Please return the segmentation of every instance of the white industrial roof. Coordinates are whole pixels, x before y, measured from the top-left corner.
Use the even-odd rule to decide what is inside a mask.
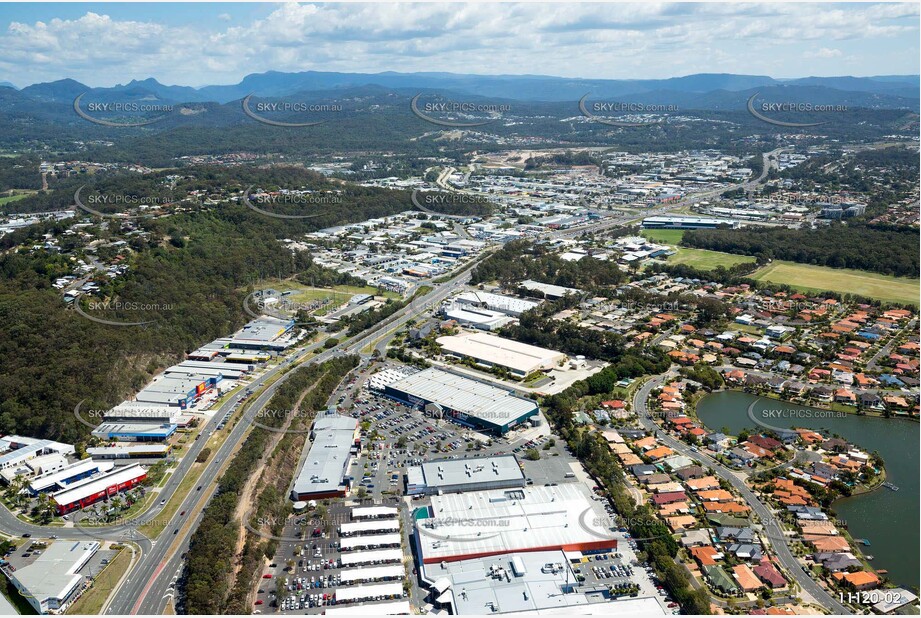
[[[476,303],[490,309],[513,315],[518,315],[538,306],[538,302],[518,298],[514,297],[479,291],[463,292],[454,298],[455,302],[464,303]]]
[[[294,495],[336,491],[343,486],[344,476],[358,424],[357,419],[338,415],[324,415],[315,420],[312,442],[307,456],[293,486]]]
[[[400,526],[397,519],[388,520],[386,519],[374,519],[372,520],[347,522],[340,524],[340,535],[358,535],[370,531],[398,531]]]
[[[371,581],[375,579],[392,578],[402,578],[405,574],[404,567],[399,564],[391,565],[342,570],[339,575],[343,585],[351,583],[366,581]]]
[[[563,483],[556,486],[457,493],[433,496],[431,508],[434,517],[416,520],[417,538],[424,561],[449,560],[458,556],[496,554],[576,546],[587,543],[596,543],[614,538],[610,530],[602,524],[608,519],[590,497],[587,489],[579,483]]]
[[[495,556],[424,566],[425,578],[439,595],[439,599],[452,605],[453,615],[490,614],[494,613],[511,614],[527,612],[528,615],[539,614],[591,615],[596,614],[642,616],[664,616],[664,611],[654,598],[619,600],[614,601],[576,591],[564,592],[565,587],[578,583],[568,558],[561,551],[544,551],[523,554]]]
[[[532,280],[524,280],[519,285],[524,288],[533,291],[539,291],[550,297],[561,297],[570,294],[575,294],[579,293],[579,290],[572,288],[543,283]]]
[[[381,563],[398,562],[402,562],[403,554],[401,549],[383,549],[385,550],[361,551],[351,553],[341,554],[340,561],[343,567],[374,563],[375,562]]]
[[[114,464],[110,462],[97,462],[90,459],[84,459],[54,472],[37,477],[31,481],[30,486],[31,490],[37,492],[43,491],[61,482],[66,479],[83,473],[93,469],[97,469],[101,472],[107,472],[113,468]]]
[[[39,604],[51,599],[61,599],[67,596],[83,577],[77,573],[99,548],[100,544],[94,541],[56,541],[49,546],[31,563],[15,571],[12,575],[29,593]]]
[[[337,603],[346,602],[358,601],[379,596],[402,596],[403,592],[403,588],[402,583],[398,582],[390,583],[377,584],[336,589],[335,596]]]
[[[390,602],[367,604],[343,607],[330,607],[325,609],[325,616],[370,616],[393,615],[407,615],[412,614],[408,600],[398,600]]]
[[[379,547],[398,545],[402,542],[399,534],[384,534],[382,535],[365,535],[340,538],[340,547],[341,551],[350,551],[357,547],[370,547],[374,546]]]
[[[45,451],[66,454],[74,454],[75,448],[71,445],[65,444],[48,440],[36,440],[22,447],[4,454],[0,456],[0,468],[4,468],[19,463]],[[20,443],[14,440],[13,443]]]
[[[490,482],[520,480],[524,485],[524,475],[517,458],[513,455],[501,455],[485,458],[459,459],[447,459],[424,462],[420,465],[426,486],[431,487],[446,487],[475,483],[486,483]]]
[[[159,444],[123,444],[125,445],[110,447],[91,447],[86,449],[88,454],[93,457],[116,456],[122,456],[127,457],[133,455],[148,455],[157,456],[167,453],[169,449],[169,445]]]
[[[485,333],[463,333],[463,334],[438,337],[436,341],[446,352],[479,360],[490,364],[508,368],[525,375],[538,371],[555,367],[566,358],[565,354],[556,351],[527,344]]]
[[[104,490],[108,487],[126,482],[146,473],[145,469],[137,463],[126,467],[116,469],[100,476],[78,482],[59,492],[55,493],[52,497],[57,504],[65,505],[73,503]]]
[[[532,401],[515,396],[504,390],[485,383],[436,369],[430,368],[411,375],[390,385],[390,387],[411,395],[498,425],[504,425],[536,409],[536,404]]]
[[[281,335],[293,325],[293,321],[288,321],[264,315],[251,321],[233,335],[233,340],[237,342],[249,342],[268,343],[273,341]]]

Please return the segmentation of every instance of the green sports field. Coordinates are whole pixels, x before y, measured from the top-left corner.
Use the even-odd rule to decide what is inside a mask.
[[[738,255],[701,249],[687,248],[677,248],[677,253],[668,258],[669,264],[684,264],[702,270],[711,270],[721,265],[727,268],[734,266],[741,263],[750,263],[755,261],[755,257]]]
[[[895,277],[857,270],[832,268],[781,261],[776,261],[763,267],[750,276],[756,280],[788,285],[795,289],[811,292],[828,290],[839,293],[852,293],[889,302],[919,304],[919,293],[921,293],[921,280],[915,278]]]
[[[642,236],[656,242],[674,245],[678,245],[683,237],[685,230],[673,229],[651,229],[640,232]]]

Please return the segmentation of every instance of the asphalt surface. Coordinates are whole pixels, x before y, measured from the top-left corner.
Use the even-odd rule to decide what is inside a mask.
[[[664,381],[664,376],[659,376],[644,384],[634,395],[634,408],[641,424],[645,429],[656,432],[659,441],[675,451],[692,459],[700,461],[712,469],[717,475],[731,483],[745,501],[761,519],[765,534],[770,539],[777,540],[786,538],[770,509],[750,490],[741,478],[717,461],[701,452],[692,451],[690,446],[672,437],[655,425],[650,417],[646,403],[650,392]],[[786,543],[774,542],[772,548],[788,573],[804,591],[808,593],[816,602],[834,614],[849,615],[853,613],[837,601],[822,587],[804,572]]]
[[[182,527],[174,536],[168,527],[157,541],[151,542],[152,548],[143,554],[140,561],[116,592],[107,613],[116,614],[159,614],[176,593],[175,585],[183,566],[181,557],[188,549],[189,542],[198,522],[194,525]],[[391,334],[417,315],[418,308],[440,302],[470,280],[469,268],[450,281],[436,287],[431,292],[384,321],[373,330],[319,354],[308,362],[319,363],[344,354],[359,354],[366,359],[371,355],[360,351],[379,338],[384,338],[375,348],[382,348]],[[249,405],[244,418],[238,422],[203,473],[200,479],[217,479],[219,468],[240,442],[255,415],[267,405],[278,386],[284,382],[284,375]],[[192,491],[177,510],[189,512],[202,497],[202,492],[209,501],[217,489],[216,483],[211,483],[200,492]],[[255,390],[290,364],[284,363],[261,376],[248,387]],[[294,353],[291,358],[297,360],[321,344],[317,344]],[[232,400],[225,404],[212,420],[220,418],[236,402]],[[195,461],[188,453],[184,459]]]
[[[149,540],[135,530],[137,523],[92,528],[91,538],[122,542],[132,540],[139,546],[142,555],[111,598],[105,613],[114,614],[160,614],[175,593],[176,582],[182,569],[182,559],[198,521],[190,522],[176,515],[156,540]],[[375,349],[383,352],[391,335],[420,312],[419,308],[440,302],[469,281],[472,268],[468,267],[461,273],[382,322],[372,331],[322,352],[308,362],[321,363],[341,354],[358,354],[367,360],[370,355],[361,350],[373,342]],[[238,421],[201,474],[202,491],[190,491],[176,511],[191,513],[203,499],[206,504],[217,490],[218,471],[242,440],[254,417],[269,401],[286,376],[282,376],[262,393],[249,405],[243,418]],[[4,507],[0,506],[0,529],[14,536],[29,534],[38,537],[47,537],[49,532],[63,539],[84,540],[89,532],[85,529],[40,526],[23,522]],[[159,493],[158,498],[169,501],[190,469],[206,440],[198,440],[191,445]],[[254,391],[322,344],[315,344],[297,351],[284,362],[261,375],[247,386]],[[606,219],[590,225],[551,233],[556,237],[571,236],[625,224],[637,217],[631,216]],[[205,435],[238,403],[246,389],[241,389],[220,407],[201,431]],[[681,202],[645,212],[644,217],[664,214],[688,203],[722,193],[729,187],[698,194]],[[140,522],[154,520],[163,508],[158,500],[154,506],[135,518]],[[765,165],[761,176],[739,186],[749,187],[759,183],[768,173],[768,156],[781,150],[763,154]],[[815,598],[829,597],[828,607],[844,610],[809,578],[809,583],[818,590]],[[480,261],[492,252],[484,251],[473,262]],[[788,569],[802,578],[798,566]],[[795,561],[784,546],[790,560]]]

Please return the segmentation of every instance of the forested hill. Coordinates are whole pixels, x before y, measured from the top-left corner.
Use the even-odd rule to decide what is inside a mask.
[[[142,388],[156,372],[180,359],[184,353],[240,327],[247,320],[242,304],[252,282],[263,277],[289,276],[318,270],[305,253],[294,256],[278,240],[288,231],[319,223],[281,221],[261,215],[239,204],[225,203],[218,207],[137,222],[149,236],[132,238],[128,273],[103,289],[114,300],[143,303],[149,308],[140,316],[105,316],[122,321],[137,317],[154,323],[137,327],[113,327],[87,320],[66,307],[60,292],[51,287],[56,277],[71,273],[68,256],[42,251],[6,251],[0,255],[0,318],[4,325],[4,337],[0,338],[0,431],[73,441],[87,435],[90,429],[77,421],[72,409],[85,398],[84,408],[101,409],[115,404]],[[402,198],[385,199],[393,192],[357,189],[354,195],[346,193],[328,221],[356,221],[408,209]]]
[[[824,266],[865,270],[890,275],[917,277],[919,272],[918,229],[909,227],[834,224],[818,229],[756,228],[701,230],[686,231],[681,244],[691,247],[738,254],[755,256],[762,260],[777,259]]]

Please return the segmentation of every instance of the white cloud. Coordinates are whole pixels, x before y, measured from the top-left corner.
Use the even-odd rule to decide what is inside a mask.
[[[78,18],[12,23],[0,35],[0,78],[20,83],[70,77],[98,86],[153,76],[163,82],[194,85],[237,82],[245,74],[264,71],[445,71],[471,73],[535,73],[579,77],[661,77],[698,72],[811,74],[802,64],[803,58],[833,62],[838,73],[868,74],[918,71],[918,56],[906,54],[900,67],[891,66],[894,49],[915,48],[918,37],[918,4],[693,4],[404,4],[386,3],[280,4],[258,20],[246,22],[232,5],[215,5],[215,19],[174,26],[150,17],[119,21],[104,14],[105,5]],[[859,58],[858,64],[842,64],[844,55]]]
[[[804,55],[805,58],[811,58],[828,59],[841,57],[843,55],[840,49],[823,48],[814,51],[807,51]]]

